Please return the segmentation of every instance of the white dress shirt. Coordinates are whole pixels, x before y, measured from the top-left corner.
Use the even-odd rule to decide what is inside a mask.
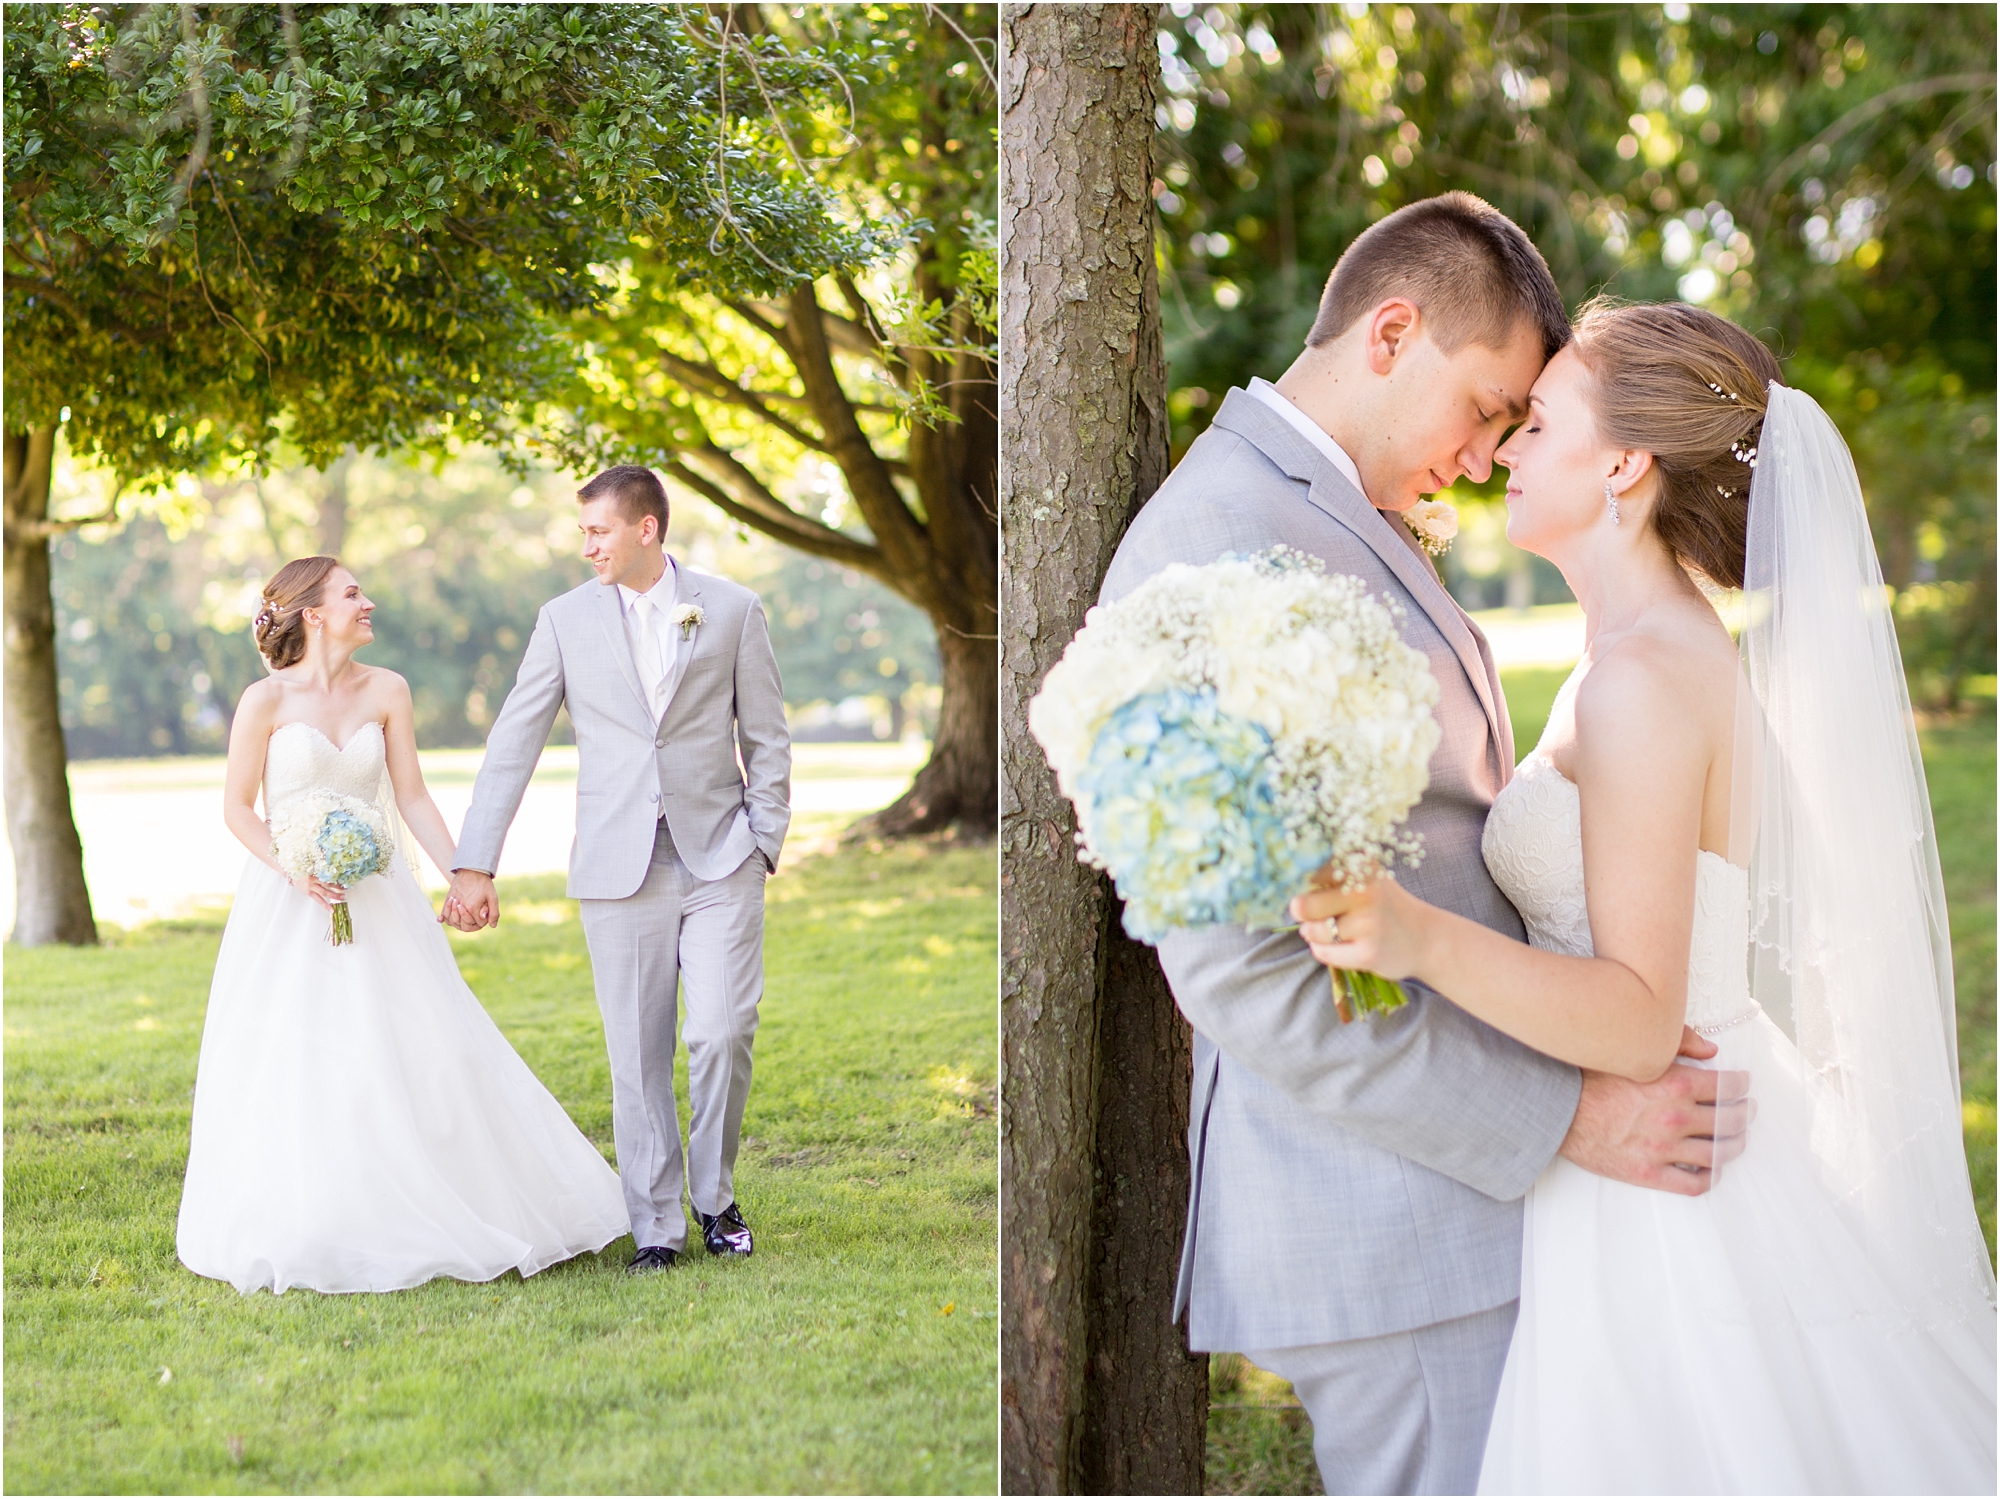
[[[661,577],[651,589],[643,593],[622,583],[617,585],[627,637],[642,684],[650,686],[653,682],[670,683],[676,662],[677,644],[669,619],[676,594],[676,569],[670,555]],[[654,608],[653,630],[657,659],[649,665],[642,657],[642,637],[636,604],[641,597],[648,599]]]
[[[1332,437],[1271,383],[1259,377],[1252,377],[1247,390],[1282,416],[1303,435],[1367,498],[1357,465]]]
[[[642,687],[650,689],[656,681],[664,689],[671,686],[676,662],[678,641],[670,619],[676,592],[676,571],[673,559],[666,555],[664,573],[651,589],[643,593],[622,583],[617,585],[625,631]],[[654,607],[653,640],[656,656],[649,671],[644,655],[644,641],[638,617],[637,603],[643,597]],[[654,798],[658,817],[665,817],[664,797],[655,792]]]

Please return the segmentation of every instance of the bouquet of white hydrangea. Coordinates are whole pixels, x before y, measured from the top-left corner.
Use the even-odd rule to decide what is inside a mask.
[[[386,816],[377,804],[324,789],[313,791],[284,806],[271,821],[274,858],[292,877],[309,876],[347,889],[365,877],[388,869],[394,846]],[[336,946],[353,942],[352,917],[344,900],[333,908],[330,941]]]
[[[1029,707],[1029,721],[1077,812],[1084,861],[1109,871],[1125,904],[1125,927],[1137,939],[1155,944],[1172,929],[1220,924],[1273,928],[1289,925],[1288,902],[1318,879],[1352,887],[1421,857],[1421,841],[1401,825],[1428,784],[1428,762],[1440,735],[1431,713],[1439,692],[1424,655],[1402,642],[1395,603],[1370,597],[1358,578],[1327,575],[1319,559],[1279,547],[1252,557],[1168,567],[1114,604],[1096,607]],[[1376,975],[1333,971],[1341,1013],[1392,1009],[1405,999],[1399,986]]]

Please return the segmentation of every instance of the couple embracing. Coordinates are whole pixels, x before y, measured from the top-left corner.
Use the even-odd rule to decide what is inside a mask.
[[[1994,1493],[1994,1281],[1970,1194],[1961,1134],[1950,954],[1933,832],[1901,669],[1853,465],[1835,427],[1748,332],[1696,307],[1591,304],[1572,327],[1542,258],[1518,227],[1478,199],[1456,192],[1399,209],[1356,239],[1331,275],[1306,349],[1278,382],[1235,390],[1125,536],[1102,591],[1115,600],[1166,567],[1291,546],[1393,598],[1441,689],[1429,789],[1409,819],[1428,851],[1400,880],[1298,898],[1298,931],[1180,930],[1160,943],[1161,964],[1195,1033],[1190,1200],[1177,1301],[1194,1349],[1235,1350],[1290,1380],[1307,1408],[1327,1493]],[[1558,565],[1584,609],[1587,649],[1520,766],[1489,645],[1450,597],[1404,514],[1463,475],[1484,482],[1496,461],[1508,468],[1508,537]],[[1342,1024],[1322,964],[1403,980],[1407,1006]],[[1698,583],[1746,590],[1742,644],[1733,641]]]
[[[489,743],[457,843],[421,780],[408,683],[352,657],[373,639],[372,602],[333,557],[289,562],[265,588],[255,632],[271,673],[244,693],[232,722],[225,790],[225,821],[251,853],[220,945],[201,1049],[177,1244],[184,1265],[243,1290],[393,1291],[443,1276],[476,1282],[536,1270],[633,1234],[635,1274],[672,1268],[687,1246],[684,1186],[711,1254],[748,1257],[754,1243],[732,1185],[762,988],[763,881],[775,868],[789,820],[790,751],[779,675],[757,596],[734,583],[689,571],[664,551],[667,496],[649,469],[621,465],[581,489],[580,531],[597,579],[545,604]],[[469,932],[499,921],[493,878],[504,839],[559,710],[567,707],[578,744],[577,828],[567,892],[580,903],[611,1066],[616,1174],[514,1051],[465,984],[416,875],[408,838],[383,871],[345,887],[286,871],[274,856],[271,824],[315,793],[375,804],[453,878],[441,920]],[[691,1119],[684,1152],[672,1085],[678,990],[685,983]],[[352,942],[328,943],[328,910],[347,905]]]

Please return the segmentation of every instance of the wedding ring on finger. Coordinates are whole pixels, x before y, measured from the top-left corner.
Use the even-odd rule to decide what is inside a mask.
[[[1324,930],[1323,945],[1336,943],[1340,940],[1337,916],[1330,916],[1323,921]]]

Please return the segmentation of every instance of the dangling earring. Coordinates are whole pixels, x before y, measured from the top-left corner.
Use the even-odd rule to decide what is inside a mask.
[[[1610,482],[1607,480],[1604,487],[1604,493],[1613,525],[1617,527],[1620,523],[1620,518],[1617,498],[1613,492]]]

